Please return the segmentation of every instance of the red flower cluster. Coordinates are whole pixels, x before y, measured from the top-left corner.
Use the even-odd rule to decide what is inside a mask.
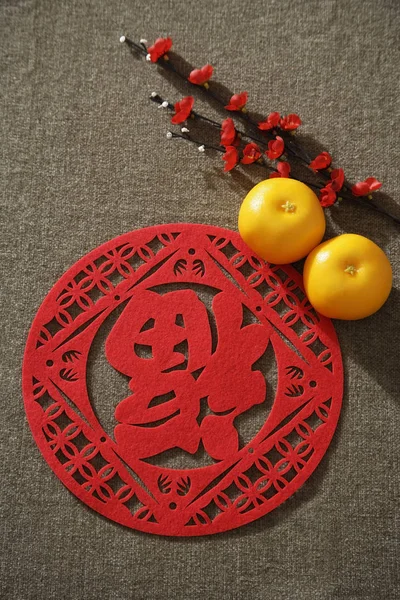
[[[259,123],[258,124],[258,128],[261,130],[265,131],[273,129],[279,127],[280,117],[280,113],[278,112],[271,112],[265,120]]]
[[[277,165],[277,171],[272,173],[269,178],[279,178],[277,177],[288,178],[290,175],[290,170],[291,172],[290,164],[284,161],[279,161]]]
[[[255,162],[261,157],[261,153],[260,149],[257,144],[256,144],[252,142],[246,145],[243,150],[243,157],[241,161],[242,164],[251,164]]]
[[[150,60],[154,63],[158,61],[162,56],[166,55],[172,46],[172,40],[169,36],[168,38],[157,38],[153,45],[148,48],[148,53],[150,56]]]
[[[276,136],[275,140],[272,140],[268,142],[268,149],[266,152],[267,157],[272,160],[278,158],[283,154],[284,150],[284,143],[283,139],[279,136]]]
[[[322,207],[328,207],[333,205],[336,201],[336,194],[332,187],[331,183],[328,183],[325,187],[320,190],[320,203]]]
[[[192,70],[189,76],[188,80],[192,83],[198,85],[203,85],[209,81],[212,76],[213,72],[213,67],[208,64],[201,68]]]
[[[239,157],[238,150],[233,146],[227,146],[226,148],[226,152],[223,154],[222,159],[224,160],[225,164],[224,168],[224,172],[227,172],[231,170],[237,165]]]
[[[248,94],[246,91],[239,94],[234,94],[231,98],[229,102],[224,108],[230,111],[238,111],[242,110],[245,106],[248,100]]]
[[[292,130],[296,130],[302,123],[300,118],[297,114],[293,113],[283,117],[280,121],[280,125],[281,129],[289,131]]]
[[[356,183],[351,189],[354,196],[367,196],[373,192],[379,189],[383,184],[373,177],[369,177],[364,181]]]
[[[344,183],[345,175],[344,177],[344,172],[342,168],[338,168],[331,171],[330,175],[331,179],[331,184],[332,188],[335,192],[339,192],[342,188]]]
[[[194,103],[194,97],[190,96],[185,97],[174,105],[175,115],[171,119],[171,123],[175,124],[179,124],[183,122],[188,119],[192,111]]]
[[[222,157],[223,161],[225,162],[224,171],[227,172],[233,169],[239,163],[239,153],[237,149],[234,145],[230,144],[225,146],[225,152]],[[257,161],[262,155],[261,151],[257,144],[253,143],[248,143],[243,149],[243,156],[240,162],[243,164],[251,164]],[[225,145],[223,142],[229,141],[233,139],[233,143],[235,143],[236,133],[232,119],[227,119],[223,122],[225,123],[221,132],[221,145]]]
[[[325,187],[320,190],[320,202],[321,206],[326,207],[332,206],[336,202],[337,196],[337,192],[339,192],[343,186],[344,182],[344,172],[342,168],[332,170],[331,175],[331,180]]]
[[[276,112],[271,112],[268,116],[264,121],[258,123],[258,128],[263,131],[266,131],[277,128],[288,131],[297,129],[301,124],[301,119],[297,114],[293,113],[283,117],[280,116],[280,113]]]
[[[331,163],[332,159],[331,155],[327,152],[325,151],[321,153],[310,163],[309,167],[313,170],[317,171],[325,169],[329,167]]]
[[[221,125],[220,140],[220,145],[226,147],[238,144],[237,133],[235,128],[233,120],[230,118],[228,118],[223,121]]]

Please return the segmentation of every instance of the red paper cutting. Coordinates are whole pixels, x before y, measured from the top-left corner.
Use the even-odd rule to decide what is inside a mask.
[[[189,536],[211,534],[239,527],[273,510],[296,491],[313,472],[328,447],[339,419],[342,397],[342,366],[338,342],[331,322],[315,312],[306,299],[300,274],[291,266],[272,266],[253,255],[236,232],[206,225],[178,224],[152,227],[129,233],[110,241],[82,258],[57,282],[38,311],[29,335],[24,361],[23,382],[26,411],[34,437],[47,462],[62,482],[87,505],[109,518],[134,529],[162,535]],[[105,430],[94,408],[96,399],[89,396],[87,374],[89,352],[103,323],[119,309],[120,313],[105,342],[105,357],[113,369],[126,376],[126,397],[110,408],[115,427]],[[241,439],[239,419],[265,406],[265,421],[251,440]],[[259,365],[267,350],[273,348],[278,376],[274,399],[268,397],[268,380]],[[208,461],[193,468],[173,468],[162,460],[171,450],[193,458],[194,464],[201,451]],[[205,292],[213,298],[209,307],[204,299]]]

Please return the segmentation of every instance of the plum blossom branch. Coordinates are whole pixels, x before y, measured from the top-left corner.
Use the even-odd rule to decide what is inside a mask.
[[[301,180],[319,192],[320,202],[323,207],[328,207],[344,198],[387,216],[399,224],[400,218],[373,202],[371,194],[381,187],[382,183],[371,177],[352,186],[346,181],[343,169],[332,169],[330,153],[323,152],[313,159],[299,141],[294,139],[293,134],[301,124],[299,116],[294,113],[282,116],[279,112],[271,112],[261,123],[249,114],[247,107],[248,93],[244,92],[232,95],[230,99],[222,98],[210,82],[214,70],[210,64],[194,69],[188,74],[183,72],[178,65],[170,59],[169,52],[172,46],[172,38],[159,38],[148,48],[146,39],[137,43],[125,36],[121,36],[120,41],[127,44],[133,54],[159,66],[165,70],[173,73],[189,86],[199,89],[223,109],[246,125],[246,131],[235,129],[231,118],[225,119],[222,124],[193,110],[194,98],[189,95],[173,105],[154,93],[151,99],[161,107],[176,112],[170,121],[174,124],[180,124],[191,118],[202,120],[221,131],[221,147],[202,143],[186,135],[169,132],[171,138],[178,137],[197,144],[200,151],[211,149],[220,152],[225,163],[224,171],[229,171],[238,164],[258,164],[270,170],[273,168],[266,162],[265,155],[271,160],[279,160],[271,177],[290,177],[290,161],[293,160],[314,173],[320,185]],[[239,148],[241,140],[251,140],[244,148]],[[231,136],[231,144],[226,142]],[[367,196],[369,201],[362,200]]]
[[[266,151],[260,156],[250,153],[255,148],[250,144],[246,145],[247,151],[243,157],[242,164],[254,164],[267,168],[268,171],[273,171],[273,167],[265,161],[265,155],[272,151],[268,149],[270,142],[267,144],[264,140],[260,147]],[[223,154],[226,153],[226,148],[231,145],[229,143],[218,147],[203,143],[202,141],[195,140],[188,135],[189,131],[188,127],[183,127],[181,131],[184,135],[169,131],[167,134],[167,139],[180,138],[193,143],[197,145],[202,151],[210,149],[217,151]],[[183,121],[186,123],[189,117],[195,119],[201,120],[210,124],[221,132],[226,121],[222,124],[214,120],[204,116],[197,112],[190,110]],[[275,156],[281,158],[277,165],[277,171],[272,173],[270,177],[288,177],[290,173],[290,168],[289,164],[283,162],[285,158],[282,153]],[[153,92],[150,97],[151,101],[155,102],[159,108],[168,109],[170,113],[176,111],[175,105],[162,98],[159,94]],[[239,163],[239,153],[230,151],[229,155],[226,159],[231,168],[224,168],[225,172],[231,170]],[[301,181],[318,192],[321,190],[321,186],[303,178],[299,179],[291,177]],[[243,139],[247,139],[252,140],[253,138],[243,131],[235,129],[235,135]],[[273,155],[268,158],[274,159]]]

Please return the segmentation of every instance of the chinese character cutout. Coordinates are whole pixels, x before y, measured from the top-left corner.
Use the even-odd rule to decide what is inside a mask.
[[[115,415],[119,423],[115,430],[115,439],[129,462],[133,459],[146,458],[176,447],[194,455],[201,441],[212,459],[221,460],[237,451],[239,446],[238,434],[234,424],[235,418],[255,405],[264,402],[266,395],[266,384],[261,372],[252,370],[252,366],[263,354],[268,343],[266,329],[257,323],[241,328],[243,309],[239,299],[229,302],[229,319],[224,318],[227,304],[226,293],[221,292],[214,297],[212,306],[217,328],[217,349],[212,353],[212,334],[206,307],[193,290],[180,290],[161,295],[151,291],[143,291],[137,294],[119,318],[106,342],[106,356],[113,367],[131,378],[129,386],[133,393],[118,405]],[[206,399],[212,415],[208,415],[199,423],[201,399]],[[188,358],[185,357],[184,348],[188,349]]]

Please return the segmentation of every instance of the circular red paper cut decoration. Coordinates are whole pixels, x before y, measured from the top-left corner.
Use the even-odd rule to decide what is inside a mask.
[[[342,365],[338,342],[331,322],[315,312],[305,297],[300,274],[290,266],[273,266],[252,255],[237,233],[208,225],[178,224],[152,227],[125,234],[99,247],[77,262],[53,287],[34,318],[24,357],[23,382],[26,413],[36,441],[46,461],[66,487],[90,507],[109,518],[128,527],[160,535],[181,536],[213,534],[241,526],[270,512],[295,492],[314,471],[328,447],[339,419],[343,387]],[[88,352],[106,319],[114,319],[103,349],[109,367],[124,375],[123,399],[109,406],[113,427],[105,427],[87,388]],[[254,413],[263,420],[249,440],[242,436],[241,424]],[[277,373],[275,390],[263,369],[266,353],[272,354]],[[191,465],[178,468],[166,460],[172,454],[191,458]]]

